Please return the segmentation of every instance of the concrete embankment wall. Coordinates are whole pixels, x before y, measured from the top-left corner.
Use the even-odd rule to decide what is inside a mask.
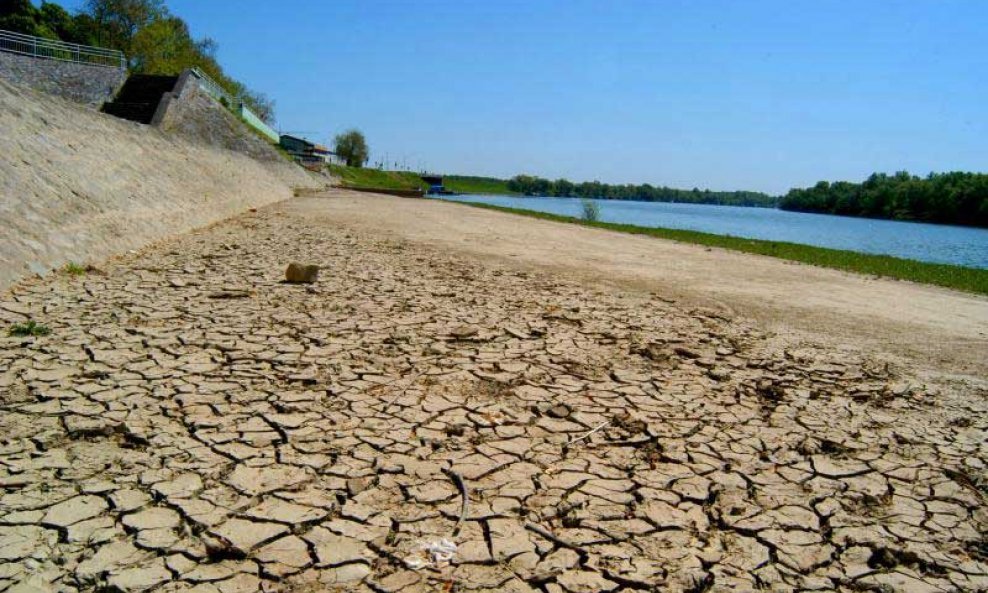
[[[269,141],[262,138],[201,88],[192,74],[187,70],[179,78],[173,91],[165,94],[151,124],[164,131],[182,136],[191,141],[216,147],[239,151],[261,160],[282,161],[283,157],[275,150]]]
[[[230,217],[251,208],[291,197],[295,187],[319,186],[304,170],[282,159],[262,161],[234,151],[197,144],[154,128],[117,119],[53,96],[0,80],[0,291],[27,275],[49,271],[70,262],[89,263]]]
[[[20,85],[27,86],[46,93],[57,95],[75,102],[96,107],[111,99],[127,78],[127,71],[124,67],[114,68],[32,57],[4,52],[0,52],[0,78]]]

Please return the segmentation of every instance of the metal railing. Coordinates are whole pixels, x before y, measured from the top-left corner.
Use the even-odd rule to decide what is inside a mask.
[[[194,66],[191,70],[192,74],[198,79],[199,85],[204,91],[218,101],[225,102],[231,107],[236,107],[241,101],[230,94],[200,69]]]
[[[233,96],[201,70],[197,67],[193,67],[191,71],[198,81],[200,88],[216,100],[222,103],[239,114],[245,123],[254,128],[273,142],[277,143],[279,139],[279,134],[266,124],[244,104],[242,98]]]
[[[37,37],[9,31],[0,30],[0,51],[45,59],[50,59],[99,66],[119,68],[126,68],[126,57],[121,51],[91,46],[81,45]]]

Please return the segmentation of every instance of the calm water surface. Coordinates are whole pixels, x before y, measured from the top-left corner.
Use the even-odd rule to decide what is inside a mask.
[[[917,260],[982,268],[988,268],[988,229],[858,218],[793,212],[764,208],[646,202],[598,200],[602,221],[650,227],[685,229],[739,237],[791,242],[867,253],[882,254]],[[529,198],[505,196],[460,195],[443,197],[452,201],[476,202],[578,217],[581,212],[580,200],[567,198]]]

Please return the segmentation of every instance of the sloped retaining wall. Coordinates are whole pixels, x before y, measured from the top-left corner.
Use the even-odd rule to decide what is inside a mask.
[[[75,102],[93,107],[99,107],[105,102],[111,99],[126,79],[127,73],[124,68],[105,67],[33,57],[4,52],[0,52],[0,78],[18,85],[28,86],[42,92],[56,95]]]
[[[285,162],[285,160],[270,143],[261,137],[202,89],[191,71],[186,71],[180,77],[173,91],[164,95],[151,124],[166,132],[178,134],[195,142],[241,152],[257,159]]]
[[[0,80],[0,239],[0,291],[31,273],[44,273],[70,262],[94,262],[237,214],[249,208],[291,198],[293,188],[316,185],[304,170],[282,159],[261,162],[237,152],[195,144],[150,127],[107,116],[66,101]]]

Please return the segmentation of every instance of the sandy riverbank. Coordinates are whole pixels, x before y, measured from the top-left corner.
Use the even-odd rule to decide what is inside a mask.
[[[331,201],[294,201],[289,208],[319,220],[331,220],[471,256],[509,261],[516,265],[555,270],[581,280],[649,291],[691,303],[711,306],[759,321],[766,329],[797,339],[806,338],[883,355],[930,370],[988,377],[988,298],[930,286],[876,278],[722,250],[531,219],[437,201],[415,202],[385,197],[369,198],[337,191]]]

